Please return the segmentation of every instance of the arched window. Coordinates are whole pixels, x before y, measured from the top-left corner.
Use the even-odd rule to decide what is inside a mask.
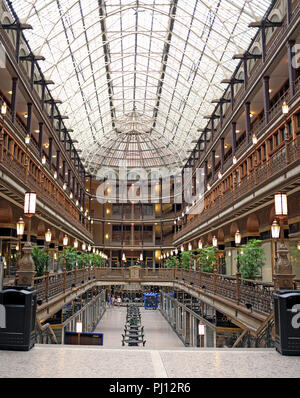
[[[234,94],[236,95],[242,86],[243,84],[241,83],[237,83],[239,84],[235,84],[234,89]],[[239,80],[241,80],[239,79],[244,80],[244,73],[243,71],[239,71],[237,75],[237,79]]]
[[[9,29],[6,31],[13,45],[14,47],[16,43],[16,34],[14,30],[13,29]],[[11,24],[12,22],[8,16],[4,16],[3,21],[2,19],[2,24]]]
[[[282,20],[281,15],[279,10],[273,10],[273,12],[272,16],[268,19],[272,22],[280,22]],[[270,28],[266,28],[266,43],[268,43],[268,42],[272,36],[274,32],[277,28],[275,27],[268,27]]]
[[[256,44],[250,52],[251,52],[251,54],[257,55],[261,54],[261,50],[258,44]],[[256,60],[254,59],[250,59],[248,62],[248,69],[249,73],[251,71],[253,67],[256,62]]]
[[[22,64],[24,67],[28,75],[29,71],[29,65],[28,61],[23,61]],[[20,50],[19,56],[22,57],[27,55],[24,48],[21,47]]]

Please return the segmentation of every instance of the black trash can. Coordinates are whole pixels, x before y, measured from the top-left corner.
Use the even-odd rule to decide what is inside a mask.
[[[36,308],[37,304],[36,299],[36,292],[32,287],[13,286],[9,287],[5,287],[0,293],[0,350],[9,350],[28,351],[35,345],[35,328]]]
[[[292,356],[292,355],[299,356],[300,354],[300,291],[294,290],[282,290],[274,293],[274,310],[275,332],[275,345],[276,349],[280,354]]]

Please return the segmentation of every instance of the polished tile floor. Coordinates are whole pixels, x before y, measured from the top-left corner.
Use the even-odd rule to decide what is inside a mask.
[[[189,348],[185,347],[158,311],[145,310],[141,308],[142,319],[145,329],[145,337],[147,342],[145,347],[130,347],[121,345],[121,336],[124,326],[126,312],[125,308],[115,308],[107,310],[97,327],[97,331],[104,333],[104,346],[36,345],[28,352],[10,351],[0,351],[0,378],[166,378],[300,378],[300,357],[292,357],[282,356],[273,349]]]
[[[184,348],[170,349],[152,349],[133,347],[123,347],[118,349],[90,346],[71,346],[37,345],[28,352],[0,351],[0,378],[7,378],[153,378],[296,378],[300,378],[300,357],[290,357],[282,356],[273,349],[205,349]]]
[[[184,347],[183,343],[174,332],[170,326],[163,317],[159,310],[147,310],[140,306],[141,320],[142,324],[144,327],[145,340],[146,340],[145,348],[171,348]],[[122,333],[124,333],[124,326],[126,318],[126,307],[112,307],[107,309],[103,317],[95,329],[96,332],[104,333],[104,348],[120,348],[122,345],[121,341],[122,339]]]

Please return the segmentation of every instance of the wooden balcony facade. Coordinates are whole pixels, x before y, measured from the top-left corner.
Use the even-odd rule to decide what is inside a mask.
[[[253,199],[257,205],[262,196],[252,195],[257,193],[269,183],[274,181],[273,192],[282,188],[282,181],[278,178],[285,175],[290,170],[300,165],[300,135],[295,138],[285,142],[269,159],[266,159],[253,167],[252,171],[239,181],[239,182],[232,171],[231,178],[232,183],[228,189],[225,189],[225,178],[218,182],[211,193],[208,194],[205,199],[204,209],[202,213],[189,217],[188,222],[181,227],[181,230],[174,234],[174,240],[178,245],[190,231],[194,231],[198,233],[201,231],[201,226],[213,219],[219,220],[221,216],[223,222],[226,218],[221,215],[227,208],[232,208],[244,199],[249,199],[248,205],[253,204]],[[246,204],[244,208],[233,211],[235,215],[246,210]],[[270,200],[270,197],[266,193],[265,200]],[[232,218],[232,214],[227,216]],[[276,186],[276,180],[278,181]]]

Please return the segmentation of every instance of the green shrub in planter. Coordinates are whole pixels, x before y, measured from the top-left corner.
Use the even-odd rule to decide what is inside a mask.
[[[259,269],[264,266],[265,260],[264,249],[260,246],[261,240],[250,239],[247,244],[242,246],[237,249],[239,253],[236,259],[239,261],[240,267],[240,271],[242,278],[246,279],[250,279],[255,280],[259,275]]]
[[[175,256],[171,256],[173,257],[169,257],[165,260],[164,265],[164,267],[169,268],[179,268],[180,266],[180,260]]]
[[[34,247],[32,253],[32,257],[35,265],[35,269],[36,273],[35,275],[36,277],[43,276],[45,273],[48,261],[49,261],[49,254],[43,249],[37,248],[39,247]]]

